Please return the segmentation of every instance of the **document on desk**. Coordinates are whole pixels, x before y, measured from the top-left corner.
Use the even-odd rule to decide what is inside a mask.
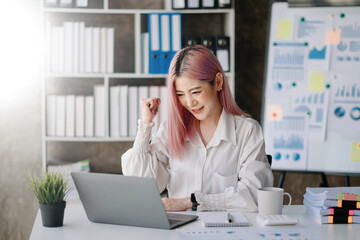
[[[198,212],[198,214],[205,227],[244,227],[249,226],[249,223],[247,219],[242,212]]]
[[[300,240],[320,240],[320,238],[312,234],[310,230],[304,227],[290,226],[282,226],[280,227],[258,227],[236,228],[210,228],[188,229],[175,229],[178,235],[180,240],[216,240],[220,239],[233,240],[266,240],[270,239],[275,240],[279,239],[286,240],[291,240],[295,239]]]

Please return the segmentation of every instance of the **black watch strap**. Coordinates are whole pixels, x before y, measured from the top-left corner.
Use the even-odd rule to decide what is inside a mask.
[[[192,210],[195,211],[197,210],[197,206],[199,205],[197,201],[196,200],[195,194],[193,193],[191,193],[191,198],[192,206]]]

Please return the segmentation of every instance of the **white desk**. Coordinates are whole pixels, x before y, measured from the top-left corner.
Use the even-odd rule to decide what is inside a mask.
[[[84,211],[82,205],[70,205],[65,208],[64,227],[51,228],[43,227],[40,212],[38,211],[31,234],[30,240],[34,240],[49,239],[54,240],[61,239],[75,239],[79,240],[84,239],[88,240],[95,239],[105,239],[158,240],[179,240],[177,233],[173,230],[166,230],[147,228],[125,226],[93,223],[88,220]],[[319,224],[307,211],[305,206],[301,205],[293,205],[284,208],[283,213],[289,215],[295,216],[299,218],[299,222],[297,226],[302,226],[311,230],[319,239],[333,240],[351,240],[360,239],[360,224]],[[257,213],[244,213],[253,226],[259,226],[256,220]],[[195,221],[180,228],[204,228],[200,220]],[[189,212],[191,215],[195,212]]]

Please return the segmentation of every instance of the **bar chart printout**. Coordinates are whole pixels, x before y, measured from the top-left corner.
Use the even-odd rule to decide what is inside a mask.
[[[341,131],[347,131],[351,132],[356,131],[360,131],[360,82],[358,76],[354,76],[347,74],[338,74],[332,77],[337,80],[333,82],[332,86],[332,90],[330,99],[329,114],[328,129],[332,130]]]
[[[289,95],[292,93],[288,91],[291,89],[293,83],[299,83],[304,81],[304,66],[306,61],[305,56],[305,47],[303,43],[287,42],[278,42],[272,44],[274,45],[270,54],[273,62],[268,78],[267,85],[267,95],[273,96],[282,95]]]
[[[301,113],[295,113],[291,114],[284,115],[281,121],[276,121],[269,123],[268,128],[269,134],[266,134],[266,152],[270,153],[273,157],[272,167],[279,169],[285,168],[284,169],[304,170],[306,167],[307,137],[307,120],[305,115]]]
[[[298,113],[302,113],[307,119],[308,117],[308,122],[307,126],[308,128],[307,132],[308,132],[307,140],[311,140],[322,141],[326,140],[326,132],[328,112],[329,100],[329,94],[327,90],[322,92],[318,92],[303,94],[294,94],[293,101],[293,111]]]

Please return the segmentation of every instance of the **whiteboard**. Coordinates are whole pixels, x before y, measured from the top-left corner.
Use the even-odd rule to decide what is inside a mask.
[[[264,132],[267,154],[273,155],[272,168],[276,170],[345,173],[360,173],[360,7],[289,7],[287,2],[274,2],[270,8],[269,26],[262,112],[262,124]]]

